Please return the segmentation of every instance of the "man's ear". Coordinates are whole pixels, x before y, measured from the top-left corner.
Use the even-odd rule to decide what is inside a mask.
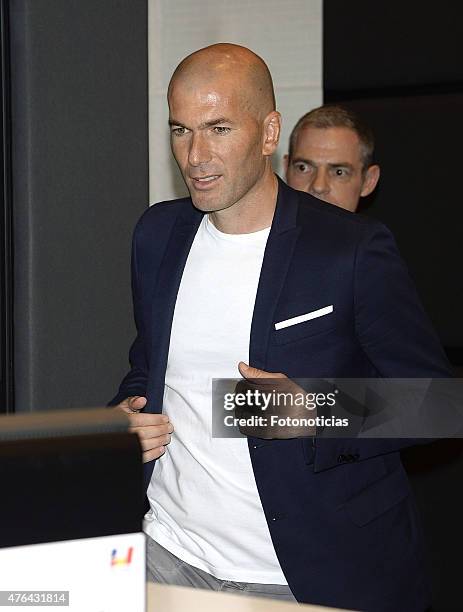
[[[281,117],[280,113],[276,111],[273,111],[268,114],[264,120],[264,131],[263,154],[265,156],[271,156],[275,151],[278,145],[281,129]]]
[[[360,193],[360,197],[365,197],[373,192],[378,182],[380,175],[380,169],[379,165],[375,164],[368,167],[363,180],[362,189]]]

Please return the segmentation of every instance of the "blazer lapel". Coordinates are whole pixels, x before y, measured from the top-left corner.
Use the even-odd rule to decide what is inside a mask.
[[[148,405],[144,411],[149,412],[161,412],[172,323],[177,296],[186,261],[203,214],[191,205],[185,204],[185,211],[179,215],[173,228],[161,263],[154,293],[152,312],[152,352],[150,380],[148,391]]]
[[[297,225],[298,200],[296,191],[291,189],[280,179],[275,213],[265,251],[256,297],[251,328],[249,353],[251,366],[261,369],[265,369],[267,349],[274,318],[274,313],[288,270],[296,242],[300,233],[300,229]]]

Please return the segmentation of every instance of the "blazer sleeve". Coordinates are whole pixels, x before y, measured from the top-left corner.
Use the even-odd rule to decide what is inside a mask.
[[[382,378],[432,378],[452,376],[451,369],[442,347],[422,306],[413,283],[398,250],[391,232],[383,226],[375,223],[375,230],[368,233],[358,245],[354,275],[354,302],[356,335],[364,351]]]
[[[135,229],[132,244],[131,266],[132,292],[134,318],[137,332],[135,340],[131,346],[129,354],[130,370],[123,380],[120,386],[117,394],[108,404],[108,406],[115,406],[129,396],[145,396],[147,387],[148,377],[148,367],[147,358],[148,352],[146,348],[147,339],[143,316],[141,293],[138,273],[137,258],[137,241],[138,231],[140,227],[140,222]]]
[[[414,285],[399,253],[393,236],[386,227],[376,223],[367,228],[357,247],[355,262],[353,287],[356,336],[365,354],[381,378],[430,378],[453,377],[452,370],[436,334],[423,308]],[[353,457],[359,460],[399,450],[410,445],[431,442],[429,439],[346,439],[333,440],[316,440],[315,471],[326,469]]]

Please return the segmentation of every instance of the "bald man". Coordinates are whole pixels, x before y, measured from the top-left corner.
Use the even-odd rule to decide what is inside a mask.
[[[310,435],[291,439],[237,438],[220,439],[211,437],[211,384],[213,378],[312,378],[448,376],[448,364],[423,312],[389,232],[379,224],[326,205],[310,195],[289,188],[273,174],[270,163],[280,135],[280,114],[276,111],[271,77],[265,63],[247,48],[220,43],[191,54],[176,68],[167,91],[172,150],[189,190],[190,198],[157,204],[146,211],[135,228],[132,259],[134,311],[138,334],[130,352],[131,369],[112,402],[128,414],[132,427],[141,439],[150,509],[145,518],[148,578],[153,581],[379,612],[423,612],[428,602],[427,583],[422,571],[422,547],[415,509],[398,451],[407,441],[389,440],[316,439]]]

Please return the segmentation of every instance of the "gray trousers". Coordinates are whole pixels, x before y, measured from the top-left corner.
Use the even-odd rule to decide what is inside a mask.
[[[146,536],[147,556],[147,580],[157,583],[192,587],[232,593],[237,593],[249,596],[264,597],[281,600],[296,602],[295,598],[288,586],[282,585],[238,582],[219,579],[202,570],[190,565],[176,557],[148,536]]]

